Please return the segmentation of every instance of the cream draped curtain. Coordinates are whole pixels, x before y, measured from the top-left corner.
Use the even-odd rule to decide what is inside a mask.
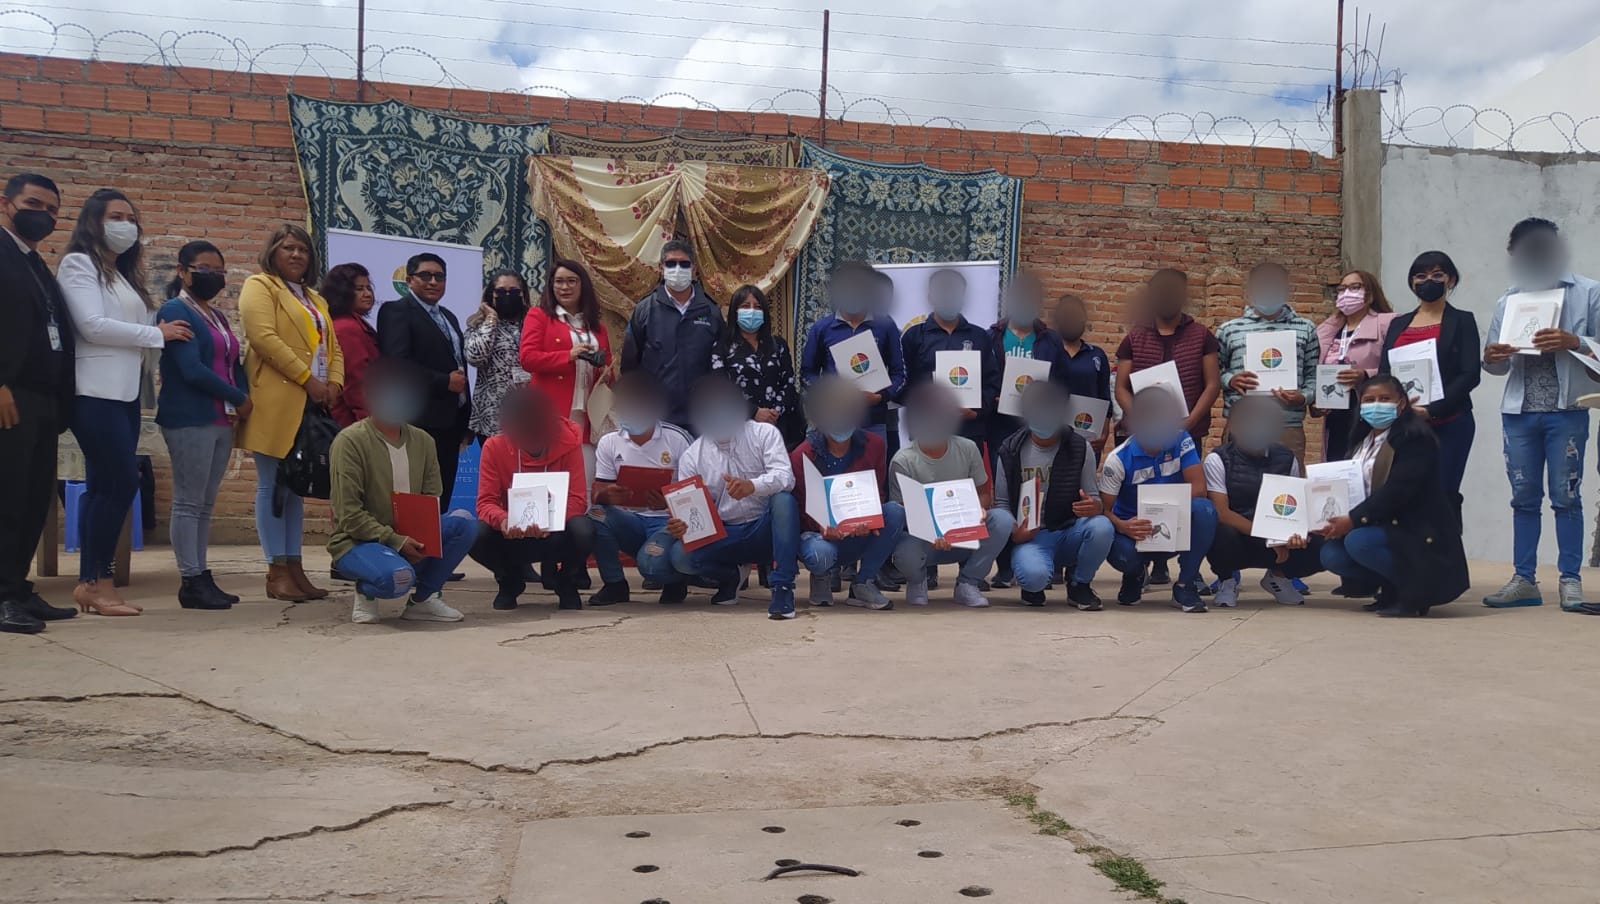
[[[816,223],[829,188],[829,177],[818,170],[738,165],[699,161],[662,163],[610,159],[536,155],[529,158],[529,183],[536,212],[549,226],[557,255],[582,262],[589,270],[604,308],[626,319],[635,301],[649,293],[658,281],[660,248],[672,237],[680,212],[696,254],[698,275],[708,294],[723,302],[740,286],[749,283],[770,292],[789,270]]]

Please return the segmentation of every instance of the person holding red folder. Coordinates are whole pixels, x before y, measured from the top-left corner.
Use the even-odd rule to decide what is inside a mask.
[[[445,604],[441,591],[446,580],[468,553],[476,535],[476,520],[466,511],[438,515],[436,500],[444,487],[432,437],[408,423],[419,415],[425,402],[426,378],[417,367],[404,359],[386,358],[375,361],[364,376],[369,415],[339,433],[330,448],[331,500],[335,524],[328,546],[335,570],[356,580],[351,621],[368,625],[380,620],[379,601],[410,596],[401,617],[409,621],[460,622],[463,613]],[[405,502],[418,496],[426,500],[419,513]]]

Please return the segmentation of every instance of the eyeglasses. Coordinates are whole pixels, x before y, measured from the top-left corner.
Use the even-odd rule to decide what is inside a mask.
[[[580,279],[571,277],[566,278],[558,278],[553,280],[552,283],[554,286],[565,287],[578,287],[582,284]]]
[[[662,263],[663,269],[691,269],[693,265],[691,261],[681,260],[667,260]]]
[[[1440,268],[1436,268],[1426,273],[1418,273],[1412,274],[1411,279],[1413,283],[1430,280],[1443,282],[1448,280],[1448,274]]]
[[[446,276],[443,272],[433,271],[418,271],[413,274],[414,278],[426,283],[438,282],[442,283],[446,281]]]
[[[1359,281],[1341,283],[1338,287],[1340,291],[1364,291],[1365,287],[1364,282]]]

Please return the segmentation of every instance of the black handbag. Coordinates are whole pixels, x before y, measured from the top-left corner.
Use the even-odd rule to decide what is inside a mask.
[[[331,446],[341,427],[325,409],[308,401],[293,444],[278,467],[277,486],[300,497],[322,499],[329,499],[331,495],[331,475],[330,458]]]

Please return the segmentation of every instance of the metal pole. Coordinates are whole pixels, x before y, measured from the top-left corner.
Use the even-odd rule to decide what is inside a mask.
[[[364,49],[365,0],[358,0],[357,50],[356,59],[357,72],[356,76],[358,92],[358,101],[365,102]]]
[[[821,84],[819,96],[819,145],[826,145],[827,108],[829,36],[830,11],[824,8],[823,13],[821,72]]]
[[[1343,116],[1342,105],[1344,97],[1342,57],[1343,53],[1343,26],[1345,14],[1345,0],[1337,0],[1336,48],[1335,87],[1333,97],[1333,125],[1336,156],[1344,152],[1344,137],[1342,133]]]

